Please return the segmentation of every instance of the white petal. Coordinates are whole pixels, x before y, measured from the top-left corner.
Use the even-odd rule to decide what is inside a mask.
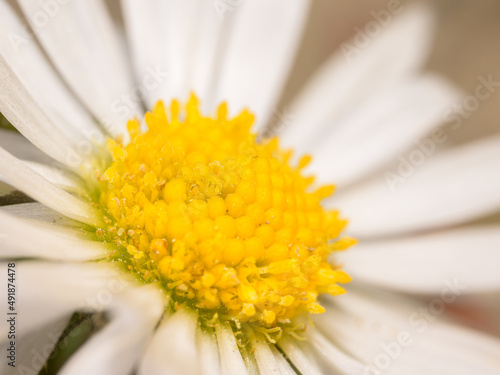
[[[220,68],[220,76],[217,86],[215,98],[217,102],[227,100],[231,112],[235,113],[244,108],[249,108],[256,116],[256,130],[260,129],[269,119],[275,108],[295,56],[305,22],[308,13],[309,1],[300,1],[276,0],[271,2],[264,0],[244,1],[234,9],[234,29],[229,37],[227,49]]]
[[[317,364],[311,352],[310,348],[304,343],[302,343],[292,337],[284,336],[279,340],[277,344],[293,364],[302,374],[306,375],[310,375],[317,374],[321,373]]]
[[[42,326],[76,311],[101,311],[109,305],[115,296],[125,288],[128,284],[127,280],[120,274],[106,266],[95,264],[57,263],[47,263],[31,261],[20,261],[15,263],[16,301],[15,306],[17,313],[19,324],[17,328],[18,333],[21,337]],[[7,276],[7,263],[1,262],[0,267],[3,274]],[[7,311],[7,298],[0,302],[3,311]],[[2,325],[0,331],[3,337],[7,336],[6,325]]]
[[[364,365],[339,349],[338,347],[327,339],[315,328],[308,329],[308,335],[315,349],[322,357],[329,367],[329,371],[340,372],[340,374],[351,375],[360,375],[365,374],[364,369]]]
[[[19,79],[7,64],[4,58],[0,54],[0,111],[11,124],[31,142],[46,154],[58,161],[75,169],[81,166],[83,161],[81,157],[75,150],[71,141],[61,133],[46,115],[44,111],[28,92]]]
[[[85,190],[82,187],[82,180],[77,176],[60,165],[56,165],[56,163],[49,165],[38,163],[39,162],[24,161],[25,164],[48,181],[55,186],[67,191],[83,195],[85,194]]]
[[[167,373],[174,375],[191,374],[195,375],[201,372],[196,340],[197,318],[197,314],[180,310],[170,316],[165,316],[157,330],[142,359],[139,368],[139,375],[159,375]]]
[[[18,0],[24,14],[45,50],[58,70],[72,89],[109,132],[115,135],[124,133],[127,119],[140,114],[140,99],[136,97],[130,69],[127,63],[128,59],[104,3],[98,0],[91,0],[80,2],[51,3],[53,8],[48,11],[42,9],[40,3],[27,0]],[[47,16],[47,12],[52,12],[52,17]],[[43,12],[45,19],[39,17]]]
[[[72,93],[61,80],[34,39],[33,35],[27,33],[28,26],[21,20],[22,16],[7,2],[1,2],[0,7],[0,14],[2,14],[2,22],[0,26],[0,52],[35,101],[40,105],[57,128],[70,139],[80,144],[80,148],[86,147],[90,154],[94,144],[89,139],[102,142],[105,140],[103,134],[85,108],[77,101]],[[51,5],[57,7],[56,2]],[[86,145],[83,140],[87,140]]]
[[[42,163],[49,164],[54,161],[42,152],[25,138],[17,132],[8,130],[0,129],[0,146],[15,156],[21,159],[33,161],[37,161]]]
[[[203,332],[198,328],[197,337],[199,345],[199,361],[203,364],[202,369],[202,373],[205,375],[220,375],[221,373],[220,359],[218,349],[216,336],[214,332]]]
[[[273,344],[269,344],[264,336],[258,332],[251,329],[246,330],[252,352],[254,355],[257,362],[258,367],[260,375],[275,374],[280,374],[280,368],[278,363],[270,348]]]
[[[361,243],[351,251],[341,254],[340,259],[345,262],[345,268],[354,279],[392,289],[408,292],[439,294],[448,283],[453,283],[456,279],[464,288],[463,293],[485,292],[489,291],[500,290],[500,274],[497,266],[500,262],[500,226],[492,226],[461,228],[425,235],[381,241]]]
[[[319,178],[320,182],[334,183],[338,186],[343,186],[351,184],[371,171],[391,161],[414,144],[415,140],[422,138],[443,121],[443,114],[460,96],[455,88],[437,76],[428,75],[408,80],[397,86],[380,93],[376,98],[370,99],[350,116],[341,121],[330,133],[322,136],[324,140],[318,140],[317,144],[311,151],[313,158],[311,169]]]
[[[218,65],[222,59],[223,53],[228,37],[232,32],[233,22],[222,22],[214,8],[214,2],[208,2],[201,0],[199,7],[205,8],[200,10],[201,18],[197,27],[197,36],[195,42],[195,48],[191,57],[191,66],[192,75],[190,88],[200,97],[201,101],[200,105],[202,109],[209,113],[213,113],[215,107],[210,108],[210,104],[215,105],[219,103],[213,103],[213,88],[219,75],[218,73],[220,68]]]
[[[500,158],[500,137],[492,137],[434,155],[426,156],[417,148],[423,162],[421,166],[412,166],[408,160],[414,159],[405,159],[404,169],[400,166],[378,177],[345,192],[341,192],[326,204],[338,206],[344,215],[349,218],[351,223],[349,229],[357,237],[378,237],[386,235],[427,229],[469,221],[500,210],[500,168],[497,162]]]
[[[221,374],[225,375],[236,374],[240,374],[244,375],[248,373],[237,344],[231,327],[228,322],[221,322],[217,325],[216,329],[221,365]]]
[[[333,303],[328,304],[326,313],[314,317],[316,327],[332,340],[368,363],[364,373],[370,374],[377,370],[385,374],[430,374],[441,375],[496,374],[500,369],[498,354],[500,347],[499,340],[479,333],[442,322],[446,316],[441,316],[442,312],[433,309],[436,299],[428,303],[417,303],[398,296],[386,294],[369,289],[362,293],[351,289],[345,296],[333,298]]]
[[[15,348],[15,367],[8,366],[9,359],[8,354],[0,357],[0,366],[2,366],[2,375],[8,375],[31,374],[38,374],[49,357],[57,343],[60,336],[66,327],[72,315],[68,315],[63,318],[61,318],[40,327],[35,331],[22,337],[17,337]],[[4,348],[10,348],[10,342],[7,338],[1,343]]]
[[[99,242],[84,239],[80,236],[76,236],[71,230],[55,226],[33,222],[26,219],[20,219],[4,213],[0,211],[0,220],[2,231],[1,247],[0,252],[0,259],[33,258],[40,258],[58,260],[81,261],[100,259],[106,257],[111,250]]]
[[[273,345],[270,348],[277,362],[281,374],[286,375],[295,375],[296,373],[294,370],[278,349]]]
[[[152,107],[157,100],[162,99],[168,101],[175,97],[183,101],[187,98],[189,91],[193,89],[192,74],[192,66],[196,63],[195,54],[197,42],[203,40],[205,35],[200,33],[201,24],[207,18],[215,18],[215,13],[212,7],[212,3],[195,0],[184,0],[139,2],[128,0],[123,0],[122,2],[127,29],[127,34],[132,47],[137,79],[145,86],[146,90],[143,90],[148,106]],[[207,63],[207,68],[211,65],[211,61],[202,61],[198,63]],[[217,23],[211,22],[212,26],[218,27]]]
[[[420,4],[409,8],[400,16],[390,15],[380,34],[363,43],[356,39],[340,46],[343,50],[338,52],[328,60],[302,91],[297,99],[293,102],[289,111],[290,115],[286,122],[281,139],[286,146],[292,146],[300,153],[307,151],[327,128],[334,127],[337,120],[350,111],[356,109],[359,102],[380,90],[391,86],[403,77],[411,74],[417,70],[427,58],[432,32],[433,17],[430,10]],[[359,51],[359,54],[346,53],[346,51]]]
[[[15,212],[21,209],[15,210],[11,208],[17,206],[24,207],[27,205],[33,205],[38,203],[33,203],[29,204],[22,204],[6,206],[2,206],[0,209],[0,214],[5,222],[13,220],[21,226],[26,226],[27,231],[32,229],[45,232],[56,237],[66,239],[77,241],[77,240],[92,241],[98,244],[102,242],[94,241],[96,237],[95,229],[78,222],[78,226],[70,227],[72,226],[56,225],[48,220],[34,220],[27,217],[16,217],[11,214],[11,212]]]
[[[106,375],[110,374],[123,375],[130,374],[136,363],[141,357],[157,323],[160,318],[164,308],[164,299],[158,287],[150,285],[131,290],[116,298],[111,306],[111,322],[100,331],[89,339],[65,364],[60,371],[60,375],[77,375],[98,374]]]
[[[17,159],[0,147],[0,173],[6,180],[10,184],[35,199],[49,207],[73,219],[92,225],[96,225],[100,221],[98,213],[88,204],[53,185],[21,161]]]
[[[0,206],[0,212],[3,212],[13,216],[41,221],[68,228],[76,228],[81,230],[82,226],[82,223],[71,219],[37,202],[33,202],[31,203],[23,203],[4,206]]]

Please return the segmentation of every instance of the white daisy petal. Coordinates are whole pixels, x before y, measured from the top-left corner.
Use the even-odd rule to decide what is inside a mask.
[[[260,129],[269,119],[279,98],[300,40],[301,33],[308,13],[309,1],[295,1],[279,0],[270,2],[263,0],[244,2],[234,10],[235,22],[220,69],[220,78],[217,85],[215,98],[216,102],[227,100],[233,113],[237,112],[244,108],[250,108],[252,112],[256,114],[256,130]]]
[[[17,132],[8,130],[0,129],[0,146],[18,158],[31,161],[35,161],[46,164],[50,164],[53,160],[41,151],[25,138]]]
[[[10,359],[5,355],[0,357],[0,366],[2,366],[2,375],[8,375],[31,374],[38,374],[51,354],[53,349],[57,343],[60,336],[66,327],[72,315],[68,315],[40,327],[35,331],[21,337],[18,336],[15,345],[15,367],[9,366]],[[10,349],[10,341],[6,339],[1,343],[2,347]]]
[[[341,46],[344,50],[331,57],[313,77],[292,104],[289,111],[291,116],[280,138],[285,146],[293,146],[298,153],[306,152],[318,137],[328,128],[333,127],[337,119],[357,106],[359,102],[380,90],[391,86],[402,78],[415,72],[427,58],[432,32],[433,16],[431,10],[419,4],[408,8],[401,16],[389,15],[388,25],[375,37],[369,39],[366,45],[361,46],[355,40]],[[305,132],[304,124],[308,124]],[[353,56],[350,51],[356,52]]]
[[[221,374],[225,375],[236,374],[240,374],[244,375],[248,373],[247,369],[243,360],[237,344],[231,327],[228,322],[221,322],[216,326],[216,331],[218,344],[221,363]]]
[[[254,355],[258,366],[259,372],[261,375],[274,374],[281,374],[279,365],[274,356],[266,339],[263,335],[256,331],[250,329],[246,331],[246,332]]]
[[[64,365],[60,371],[60,375],[99,374],[106,375],[110,374],[123,375],[130,374],[136,363],[141,357],[153,332],[155,326],[160,318],[164,308],[162,294],[157,286],[145,286],[131,289],[113,301],[110,312],[110,321],[104,328],[89,339]]]
[[[270,348],[275,358],[279,368],[279,371],[284,375],[296,375],[296,373],[294,370],[278,349],[273,345]]]
[[[444,282],[451,282],[457,280],[466,287],[464,293],[482,292],[500,290],[500,274],[497,266],[500,262],[500,227],[495,225],[490,226],[462,228],[412,237],[392,239],[382,241],[361,243],[352,251],[340,254],[339,260],[345,261],[345,268],[354,279],[387,288],[408,292],[439,294],[443,288]]]
[[[79,154],[75,150],[71,141],[66,138],[49,119],[41,107],[34,100],[15,74],[7,64],[4,58],[0,54],[0,111],[9,122],[32,143],[46,154],[58,161],[74,169],[79,168],[82,164],[82,160]]]
[[[22,18],[9,2],[0,2],[0,14],[2,14],[2,22],[0,26],[0,52],[32,97],[38,103],[54,124],[64,135],[73,140],[90,154],[93,147],[92,141],[84,144],[84,139],[93,140],[100,143],[104,142],[104,137],[100,129],[95,124],[93,119],[77,100],[61,80],[35,41],[33,35],[27,35],[26,31],[28,27],[21,19]],[[54,2],[52,6],[58,6]]]
[[[99,311],[106,307],[114,295],[125,288],[127,280],[117,277],[116,272],[106,266],[94,264],[50,263],[31,261],[16,262],[15,268],[16,288],[16,309],[18,313],[18,320],[23,323],[17,326],[18,334],[22,336],[38,328],[55,320],[66,316],[78,310],[89,311]],[[7,275],[7,262],[0,263],[3,274]],[[7,336],[6,325],[2,325],[0,332],[3,338]],[[1,309],[6,310],[7,299],[3,299]]]
[[[359,321],[357,330],[361,333],[351,335],[354,323],[350,320],[355,318],[348,315],[349,314],[339,309],[332,303],[324,304],[327,309],[325,313],[314,317],[314,321],[317,329],[335,345],[339,346],[339,350],[343,350],[352,355],[354,359],[362,360],[366,362],[376,356],[379,346],[367,342],[362,333],[366,336],[366,331],[373,334],[379,329],[379,323],[374,327],[367,326],[365,320],[359,318],[359,314],[356,316]],[[349,293],[353,293],[350,289]]]
[[[13,216],[41,221],[67,228],[76,228],[81,230],[82,226],[80,222],[71,219],[37,202],[32,202],[30,203],[23,203],[4,206],[0,206],[0,212],[3,212]],[[0,194],[1,196],[1,189]]]
[[[308,331],[308,335],[316,351],[321,355],[323,360],[329,367],[329,371],[339,372],[340,374],[353,375],[360,375],[364,374],[364,365],[343,352],[334,344],[327,340],[317,329],[313,328]]]
[[[217,339],[214,332],[205,333],[198,329],[197,336],[198,343],[199,347],[199,359],[200,363],[203,363],[202,369],[202,374],[207,375],[221,375],[219,352],[218,353]]]
[[[65,169],[62,165],[58,165],[57,163],[52,163],[52,165],[48,165],[30,161],[24,161],[25,164],[48,181],[55,186],[64,190],[76,193],[80,193],[84,194],[85,190],[81,188],[82,184],[82,180],[77,176],[71,172]]]
[[[339,207],[343,215],[351,219],[349,230],[357,237],[378,237],[386,235],[420,230],[461,223],[493,213],[500,209],[500,168],[497,161],[500,157],[500,137],[493,137],[449,150],[436,155],[430,155],[423,165],[414,167],[408,163],[403,172],[401,166],[393,171],[387,171],[382,175],[354,188],[338,194],[325,204]]]
[[[293,364],[300,372],[301,374],[308,375],[318,374],[322,372],[319,369],[318,365],[312,354],[310,349],[307,345],[292,338],[293,337],[284,336],[279,340],[277,344],[279,347]]]
[[[422,138],[443,121],[443,114],[460,96],[454,87],[437,76],[429,75],[411,79],[396,87],[386,90],[360,107],[354,114],[341,121],[328,135],[323,135],[323,140],[319,140],[312,151],[313,159],[310,169],[320,178],[320,182],[333,182],[338,186],[348,185],[384,164],[389,162],[414,144],[415,140]]]
[[[132,47],[137,79],[146,86],[144,92],[148,106],[152,107],[157,100],[161,99],[169,101],[175,97],[184,101],[192,88],[192,69],[195,63],[194,57],[197,43],[202,43],[205,35],[199,34],[198,29],[206,18],[216,18],[211,2],[204,2],[197,0],[184,0],[139,2],[128,0],[122,1],[128,36]],[[212,65],[212,61],[203,61],[207,68]],[[211,25],[216,27],[215,35],[218,25],[213,21]],[[215,41],[209,40],[210,45]]]
[[[1,148],[0,149],[0,173],[6,180],[10,184],[35,199],[49,207],[69,217],[87,224],[94,225],[99,223],[99,216],[95,210],[88,204],[60,189],[56,187],[20,160],[16,158]]]
[[[492,375],[498,373],[500,366],[498,355],[500,348],[500,340],[456,326],[445,324],[440,321],[441,310],[435,310],[436,303],[432,301],[427,305],[414,302],[401,297],[365,289],[366,292],[352,291],[328,304],[326,313],[314,317],[317,327],[334,342],[339,344],[354,354],[360,356],[368,363],[364,373],[371,374],[379,372],[386,374],[433,374],[450,375],[485,374]]]
[[[222,22],[214,8],[216,3],[210,1],[208,2],[201,0],[199,6],[204,8],[200,10],[201,18],[197,27],[197,37],[195,43],[195,48],[191,58],[190,65],[192,71],[191,84],[190,88],[203,100],[200,104],[202,109],[208,113],[213,113],[213,107],[210,106],[213,100],[213,90],[220,67],[217,65],[220,63],[223,51],[228,38],[232,32],[233,22]]]
[[[136,115],[141,114],[140,99],[135,97],[134,85],[127,62],[127,58],[104,2],[97,0],[90,0],[83,2],[67,2],[63,4],[55,3],[52,11],[56,15],[42,23],[36,16],[42,13],[48,15],[41,8],[40,3],[27,0],[18,0],[23,12],[34,32],[55,66],[72,89],[112,135],[124,134],[126,121]]]
[[[106,257],[110,250],[102,243],[83,239],[81,236],[77,236],[69,229],[55,226],[48,224],[37,223],[26,219],[16,218],[4,213],[0,211],[1,235],[0,259],[33,258],[41,258],[57,260],[82,261],[100,259]],[[29,236],[25,235],[29,232]]]
[[[201,371],[198,354],[196,338],[197,320],[197,315],[184,311],[180,310],[170,316],[165,316],[157,330],[142,359],[139,368],[139,374],[143,375],[180,374],[200,374]]]

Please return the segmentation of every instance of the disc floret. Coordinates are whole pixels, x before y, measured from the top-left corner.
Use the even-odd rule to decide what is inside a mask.
[[[277,138],[258,144],[250,129],[255,117],[245,110],[235,117],[228,118],[226,103],[220,105],[215,117],[203,116],[199,111],[197,98],[193,95],[183,109],[175,99],[167,112],[161,100],[145,118],[148,131],[142,130],[139,119],[128,121],[129,142],[126,146],[112,139],[107,144],[113,161],[100,177],[100,203],[107,225],[104,236],[118,245],[114,257],[123,261],[146,282],[161,282],[176,303],[187,303],[200,310],[242,322],[249,322],[266,327],[288,323],[301,312],[320,313],[325,310],[317,302],[318,295],[325,292],[334,295],[345,293],[339,284],[351,281],[345,272],[327,262],[329,255],[354,243],[351,238],[338,238],[346,223],[335,211],[324,210],[319,202],[333,193],[333,185],[313,189],[313,178],[303,176],[303,170],[311,159],[305,155],[295,167],[291,162],[291,152],[280,148]]]

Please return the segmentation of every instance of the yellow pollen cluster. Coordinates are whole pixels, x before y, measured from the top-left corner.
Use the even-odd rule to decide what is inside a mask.
[[[115,258],[123,261],[146,282],[160,281],[176,301],[241,322],[250,322],[266,327],[287,323],[300,312],[320,313],[325,310],[316,301],[320,293],[340,294],[345,291],[336,283],[346,283],[351,279],[344,271],[329,264],[326,259],[333,251],[342,250],[356,242],[349,238],[338,238],[346,223],[333,211],[324,211],[319,202],[333,193],[333,185],[312,189],[313,178],[302,177],[301,171],[311,159],[306,156],[294,167],[290,161],[291,152],[280,149],[276,138],[259,145],[250,130],[255,117],[245,110],[233,118],[228,118],[226,104],[222,104],[213,118],[200,115],[197,97],[192,95],[183,109],[174,99],[167,113],[162,102],[158,102],[153,111],[144,116],[148,131],[142,131],[138,120],[129,120],[130,143],[125,146],[111,139],[107,145],[114,161],[100,178],[101,189],[99,201],[104,213],[107,229],[100,235],[118,244]]]

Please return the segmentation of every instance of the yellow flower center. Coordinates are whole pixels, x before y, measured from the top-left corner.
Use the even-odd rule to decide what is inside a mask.
[[[345,272],[326,261],[332,251],[343,250],[355,242],[349,238],[338,239],[346,221],[340,219],[337,212],[324,210],[319,201],[333,193],[334,187],[329,185],[312,190],[313,177],[303,177],[301,170],[310,162],[310,156],[303,157],[296,167],[290,162],[291,152],[280,149],[276,138],[259,145],[250,131],[254,118],[247,110],[232,118],[228,118],[226,104],[220,104],[216,117],[205,117],[199,112],[197,99],[193,94],[183,109],[175,99],[167,113],[161,100],[145,118],[148,131],[141,130],[139,119],[129,121],[130,142],[126,146],[109,139],[108,146],[113,161],[99,180],[101,186],[99,202],[104,213],[107,229],[97,234],[117,244],[114,259],[122,261],[146,282],[161,282],[177,304],[186,303],[199,311],[240,322],[249,322],[265,327],[288,323],[301,312],[320,313],[325,310],[317,302],[319,293],[340,294],[345,290],[336,284],[351,281]]]

